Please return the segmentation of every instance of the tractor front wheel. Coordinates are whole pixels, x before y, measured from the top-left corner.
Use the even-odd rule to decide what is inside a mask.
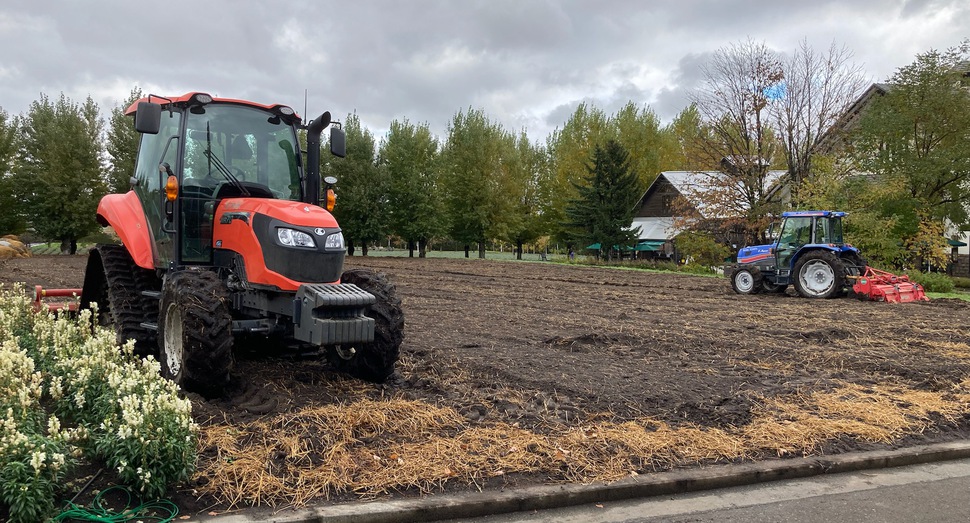
[[[228,383],[233,362],[232,353],[233,341],[231,329],[231,314],[228,303],[228,291],[216,273],[207,271],[181,271],[167,275],[163,284],[159,319],[158,342],[162,374],[180,386],[183,390],[197,392],[209,397],[220,394]]]
[[[841,260],[831,252],[820,250],[804,254],[796,263],[793,269],[795,276],[794,285],[800,295],[807,298],[831,298],[841,296],[845,283],[845,267]]]
[[[350,346],[330,347],[327,351],[328,360],[338,370],[364,380],[379,383],[383,382],[393,373],[395,364],[399,356],[399,348],[403,340],[404,317],[400,299],[393,284],[389,282],[384,274],[365,269],[351,269],[344,272],[341,277],[341,283],[354,284],[375,296],[377,301],[364,313],[375,320],[374,342]]]
[[[762,291],[763,285],[763,276],[759,268],[755,266],[742,265],[736,269],[731,278],[732,287],[737,294],[756,294]]]

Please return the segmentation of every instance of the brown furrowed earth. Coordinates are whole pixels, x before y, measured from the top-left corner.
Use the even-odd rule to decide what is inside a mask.
[[[190,482],[173,489],[170,496],[188,513],[222,512],[256,504],[279,508],[341,500],[551,482],[610,480],[680,467],[892,447],[965,438],[970,427],[970,302],[942,299],[926,303],[886,304],[849,299],[809,300],[786,294],[736,296],[725,279],[536,262],[372,257],[350,257],[346,265],[386,271],[402,299],[407,323],[398,372],[383,386],[341,377],[316,355],[247,350],[238,352],[232,392],[211,401],[192,395],[194,415],[201,428],[199,470]],[[63,287],[81,286],[85,256],[42,256],[0,261],[0,281]]]

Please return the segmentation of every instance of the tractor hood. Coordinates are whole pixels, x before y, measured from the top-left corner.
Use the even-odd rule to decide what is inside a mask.
[[[773,255],[773,245],[760,245],[744,247],[739,250],[737,259],[738,263],[755,263],[759,261],[771,258]]]
[[[332,214],[320,207],[306,203],[260,198],[233,198],[223,200],[217,208],[214,218],[213,247],[224,253],[234,253],[242,257],[247,281],[253,284],[265,285],[291,291],[306,283],[331,283],[339,280],[346,251],[342,232]]]

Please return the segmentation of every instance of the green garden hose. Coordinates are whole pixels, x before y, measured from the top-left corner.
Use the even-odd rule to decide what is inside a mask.
[[[178,506],[167,500],[159,500],[143,503],[134,507],[130,507],[132,500],[131,492],[122,486],[112,486],[98,493],[92,501],[89,507],[83,507],[68,501],[68,508],[52,520],[58,522],[77,521],[107,523],[125,523],[135,521],[142,521],[146,523],[168,523],[173,521],[178,514]],[[127,500],[124,507],[118,511],[102,506],[102,497],[112,491],[122,491]]]

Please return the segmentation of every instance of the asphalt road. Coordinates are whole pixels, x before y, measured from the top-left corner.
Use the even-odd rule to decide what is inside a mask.
[[[589,505],[527,513],[517,513],[449,521],[469,523],[631,523],[651,522],[788,523],[873,522],[893,523],[970,521],[970,459],[902,467],[818,476],[799,480],[783,481],[669,496]]]

